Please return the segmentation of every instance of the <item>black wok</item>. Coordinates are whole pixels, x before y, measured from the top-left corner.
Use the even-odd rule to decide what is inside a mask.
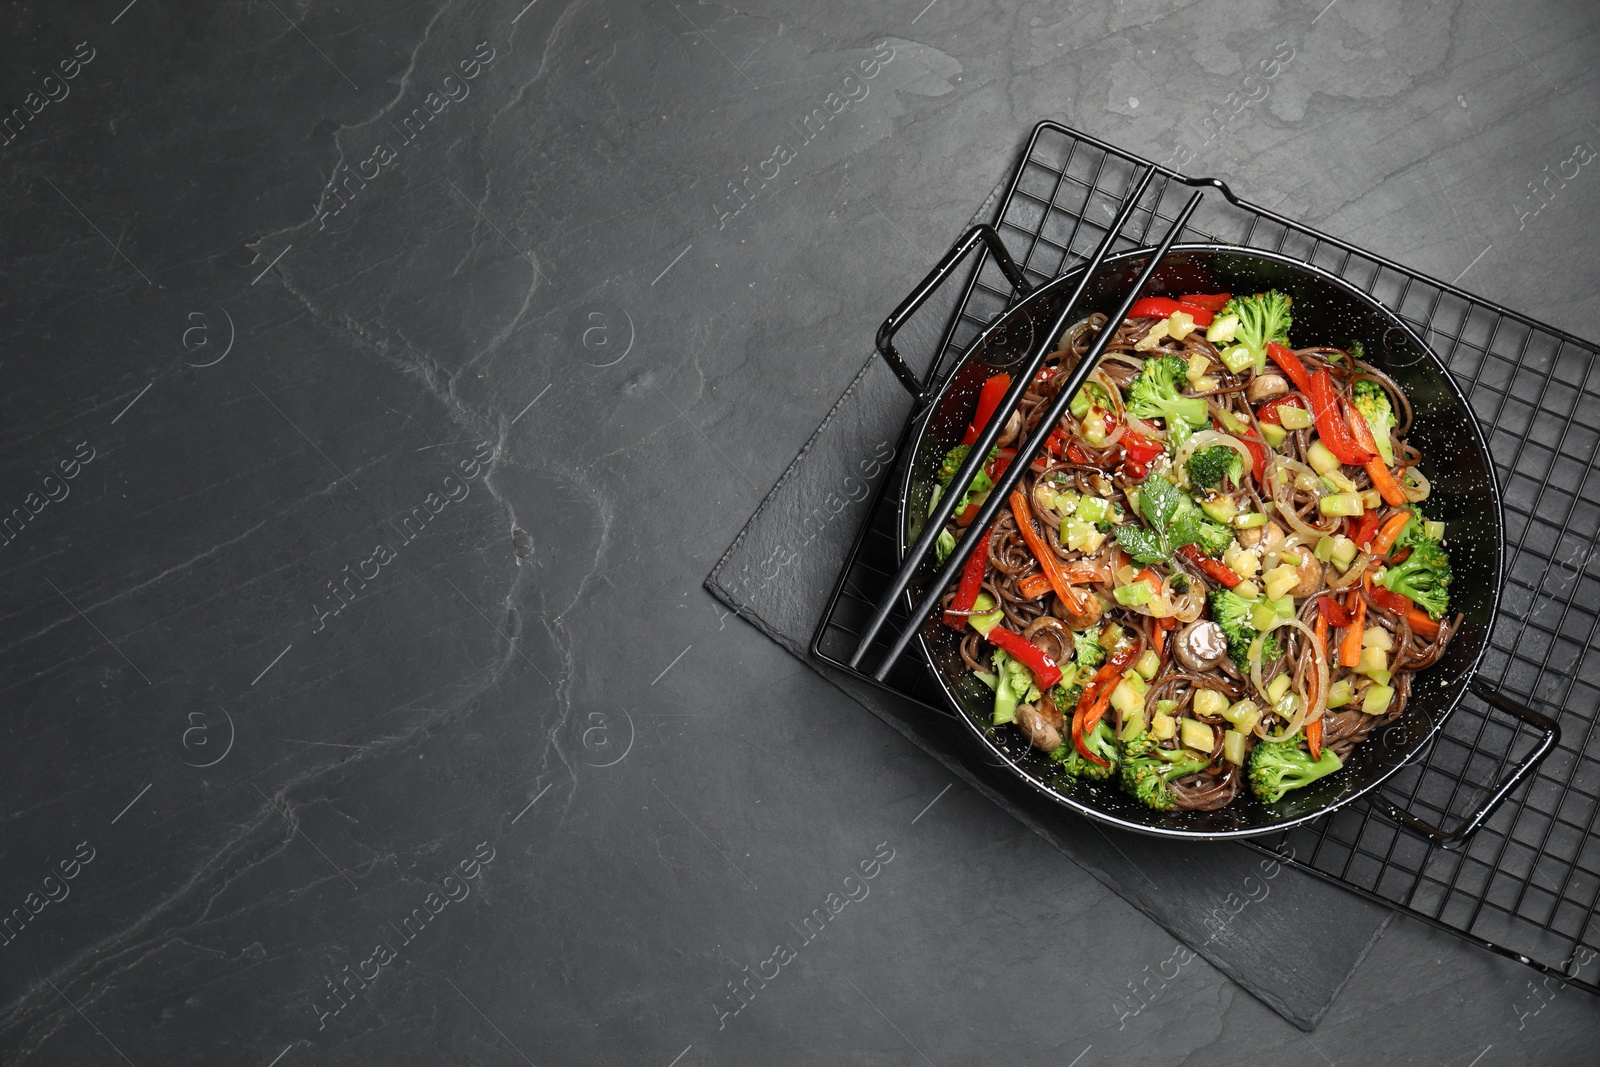
[[[930,618],[919,632],[919,645],[950,703],[984,747],[1030,785],[1083,815],[1130,830],[1188,839],[1243,837],[1281,831],[1371,793],[1422,751],[1465,695],[1484,654],[1500,596],[1503,540],[1500,496],[1485,437],[1464,396],[1434,354],[1398,317],[1366,294],[1325,271],[1281,255],[1220,245],[1179,244],[1166,257],[1142,295],[1218,292],[1252,293],[1275,288],[1294,298],[1294,339],[1303,344],[1363,342],[1368,360],[1393,377],[1407,393],[1417,413],[1407,438],[1423,455],[1422,471],[1433,485],[1427,515],[1447,523],[1453,571],[1452,608],[1465,618],[1440,662],[1417,675],[1404,714],[1356,749],[1340,772],[1265,806],[1247,793],[1220,811],[1153,812],[1115,786],[1054,776],[1049,757],[1031,748],[1013,726],[990,726],[993,694],[965,668],[959,654],[959,635]],[[899,487],[898,550],[903,560],[926,514],[940,461],[971,422],[980,386],[990,375],[1025,360],[1036,329],[1043,329],[1078,280],[1070,273],[1038,288],[988,327],[928,403],[913,430]],[[1509,775],[1464,824],[1445,832],[1395,809],[1389,813],[1439,840],[1474,830],[1553,744],[1554,723],[1478,685],[1477,692],[1506,711],[1548,728],[1545,743]],[[1090,281],[1072,319],[1112,311],[1150,255],[1148,249],[1108,257]],[[924,585],[934,573],[929,560],[919,577]]]

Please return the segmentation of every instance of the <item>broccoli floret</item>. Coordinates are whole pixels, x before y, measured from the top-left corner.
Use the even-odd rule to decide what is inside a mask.
[[[956,546],[956,537],[947,529],[942,529],[936,541],[935,548],[937,564],[942,565]]]
[[[1083,694],[1084,686],[1082,682],[1074,681],[1070,684],[1064,682],[1057,685],[1052,691],[1052,697],[1058,709],[1069,718]],[[1076,671],[1077,667],[1067,667],[1065,671]]]
[[[1439,543],[1426,534],[1426,519],[1415,503],[1407,505],[1411,513],[1410,518],[1397,537],[1390,551],[1396,553],[1403,549],[1414,547],[1424,542],[1437,545]]]
[[[1147,806],[1156,810],[1171,810],[1177,801],[1169,784],[1174,779],[1203,770],[1209,763],[1208,758],[1197,756],[1181,756],[1169,762],[1158,754],[1158,746],[1145,735],[1139,735],[1123,747],[1119,769],[1119,781],[1123,788]]]
[[[1252,793],[1264,803],[1274,803],[1290,790],[1301,788],[1342,768],[1342,761],[1331,748],[1324,748],[1321,759],[1313,762],[1308,753],[1299,746],[1298,737],[1280,742],[1257,741],[1250,753],[1248,778]]]
[[[942,461],[937,480],[941,486],[948,486],[958,472],[961,465],[970,452],[970,445],[958,445],[951,450]],[[995,485],[986,470],[980,470],[958,502],[953,514],[960,516],[972,502],[972,497],[987,493]],[[991,449],[987,462],[992,464],[1000,453],[1000,447],[996,446]]]
[[[1219,588],[1211,591],[1209,598],[1212,619],[1222,630],[1227,640],[1230,658],[1241,671],[1249,672],[1249,647],[1260,635],[1250,621],[1253,604],[1229,590]],[[1272,633],[1262,639],[1261,657],[1264,662],[1278,657],[1283,653],[1276,634]]]
[[[970,453],[972,445],[961,444],[954,447],[945,455],[936,477],[938,484],[946,487],[951,482]],[[992,463],[1000,454],[1000,448],[997,444],[991,448],[986,463]]]
[[[1386,466],[1393,466],[1394,460],[1391,432],[1397,424],[1390,399],[1386,391],[1375,381],[1364,379],[1355,383],[1353,390],[1354,406],[1370,427],[1380,454]]]
[[[1223,554],[1234,541],[1233,531],[1228,527],[1210,520],[1203,520],[1197,528],[1197,537],[1193,543],[1207,555],[1215,557]]]
[[[1103,719],[1085,734],[1083,740],[1086,749],[1106,761],[1105,767],[1088,759],[1077,751],[1072,741],[1068,739],[1050,755],[1060,764],[1063,772],[1075,778],[1084,778],[1094,781],[1108,780],[1117,767],[1118,756],[1114,733],[1108,721]]]
[[[1181,390],[1186,381],[1184,359],[1170,355],[1148,359],[1130,388],[1127,410],[1136,416],[1147,419],[1162,418],[1170,426],[1180,419],[1195,427],[1209,426],[1206,399],[1181,396]]]
[[[1248,349],[1259,372],[1265,367],[1267,343],[1275,342],[1288,347],[1288,332],[1292,325],[1291,298],[1280,292],[1274,290],[1252,296],[1233,297],[1222,309],[1218,316],[1236,315],[1239,320],[1234,332],[1234,340]]]
[[[948,486],[958,472],[961,465],[971,451],[971,445],[962,444],[954,447],[944,457],[936,477],[939,485]]]
[[[1449,602],[1449,587],[1453,578],[1447,553],[1437,542],[1423,536],[1414,536],[1409,543],[1410,553],[1404,561],[1388,568],[1380,583],[1390,591],[1406,596],[1425,609],[1432,618],[1440,619],[1447,609]]]
[[[1100,643],[1100,627],[1095,627],[1089,630],[1073,632],[1074,660],[1081,668],[1096,669],[1105,661],[1107,653]]]
[[[1030,670],[1003,650],[995,649],[992,660],[997,674],[996,696],[992,723],[997,726],[1015,721],[1015,712],[1019,703],[1040,700],[1040,694]]]
[[[1191,484],[1197,489],[1213,489],[1220,485],[1225,477],[1238,484],[1243,480],[1243,459],[1235,449],[1225,445],[1215,445],[1197,449],[1186,462],[1185,468]]]

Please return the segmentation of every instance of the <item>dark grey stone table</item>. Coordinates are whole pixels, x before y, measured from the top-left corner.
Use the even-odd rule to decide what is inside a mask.
[[[0,492],[4,741],[0,754],[0,1061],[8,1064],[958,1064],[1594,1063],[1600,1003],[1406,919],[1391,924],[1315,1034],[1298,1032],[1029,832],[809,670],[711,600],[700,581],[864,359],[872,330],[992,188],[1035,120],[1053,116],[1189,171],[1225,176],[1255,200],[1572,330],[1594,336],[1598,13],[1586,4],[1308,2],[712,5],[673,0],[616,3],[38,1],[7,5],[0,42],[0,248],[5,251]],[[1136,1015],[1119,1008],[1135,978],[1175,970]]]

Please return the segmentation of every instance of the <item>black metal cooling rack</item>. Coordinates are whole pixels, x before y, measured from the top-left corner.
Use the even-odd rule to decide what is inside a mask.
[[[1504,498],[1506,529],[1505,586],[1480,676],[1560,721],[1563,738],[1528,781],[1467,839],[1443,846],[1404,829],[1383,814],[1384,802],[1350,805],[1303,827],[1253,843],[1297,866],[1595,994],[1600,985],[1579,970],[1600,948],[1600,744],[1600,566],[1593,566],[1600,515],[1600,352],[1595,345],[1243,201],[1228,195],[1208,197],[1179,240],[1217,241],[1296,256],[1351,281],[1405,319],[1450,368],[1486,429]],[[1145,160],[1057,123],[1037,125],[996,213],[995,228],[1032,283],[1043,283],[1086,261],[1122,206],[1121,197]],[[1382,788],[1386,798],[1438,825],[1459,824],[1537,741],[1537,732],[1469,694],[1426,749]],[[912,656],[900,657],[885,684],[845,664],[876,601],[897,567],[889,477],[883,478],[869,517],[858,533],[815,634],[811,652],[824,662],[917,701],[938,715],[952,715],[927,669]],[[939,344],[930,379],[942,380],[982,330],[1011,303],[1013,288],[986,252],[972,270]],[[1191,189],[1170,170],[1160,173],[1112,251],[1143,247],[1172,220]],[[907,623],[903,604],[888,629],[895,633]]]

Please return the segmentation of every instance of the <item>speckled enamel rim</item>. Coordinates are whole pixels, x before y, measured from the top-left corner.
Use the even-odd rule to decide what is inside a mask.
[[[1259,259],[1313,276],[1381,316],[1431,363],[1455,403],[1458,419],[1468,430],[1467,440],[1476,448],[1486,474],[1494,537],[1493,582],[1488,599],[1485,628],[1466,670],[1452,683],[1453,691],[1443,709],[1394,765],[1373,775],[1372,779],[1322,807],[1256,826],[1217,830],[1154,826],[1130,820],[1052,788],[1000,747],[969,715],[944,672],[940,670],[924,631],[916,639],[925,663],[936,679],[951,709],[976,737],[990,759],[1004,765],[1029,786],[1063,806],[1096,821],[1141,834],[1191,841],[1232,840],[1279,833],[1321,817],[1370,794],[1423,753],[1459,704],[1487,652],[1491,623],[1498,613],[1504,569],[1504,525],[1500,487],[1483,431],[1464,394],[1440,359],[1402,319],[1374,298],[1328,271],[1289,256],[1250,248],[1210,243],[1174,244],[1170,257],[1212,254]],[[997,317],[971,344],[962,360],[950,371],[945,384],[920,415],[901,476],[896,531],[898,557],[903,560],[909,550],[907,522],[914,474],[933,418],[965,364],[984,349],[985,342],[1036,303],[1049,299],[1078,278],[1081,268],[1055,278]],[[1107,257],[1100,271],[1114,270],[1150,255],[1153,249],[1141,248]]]

